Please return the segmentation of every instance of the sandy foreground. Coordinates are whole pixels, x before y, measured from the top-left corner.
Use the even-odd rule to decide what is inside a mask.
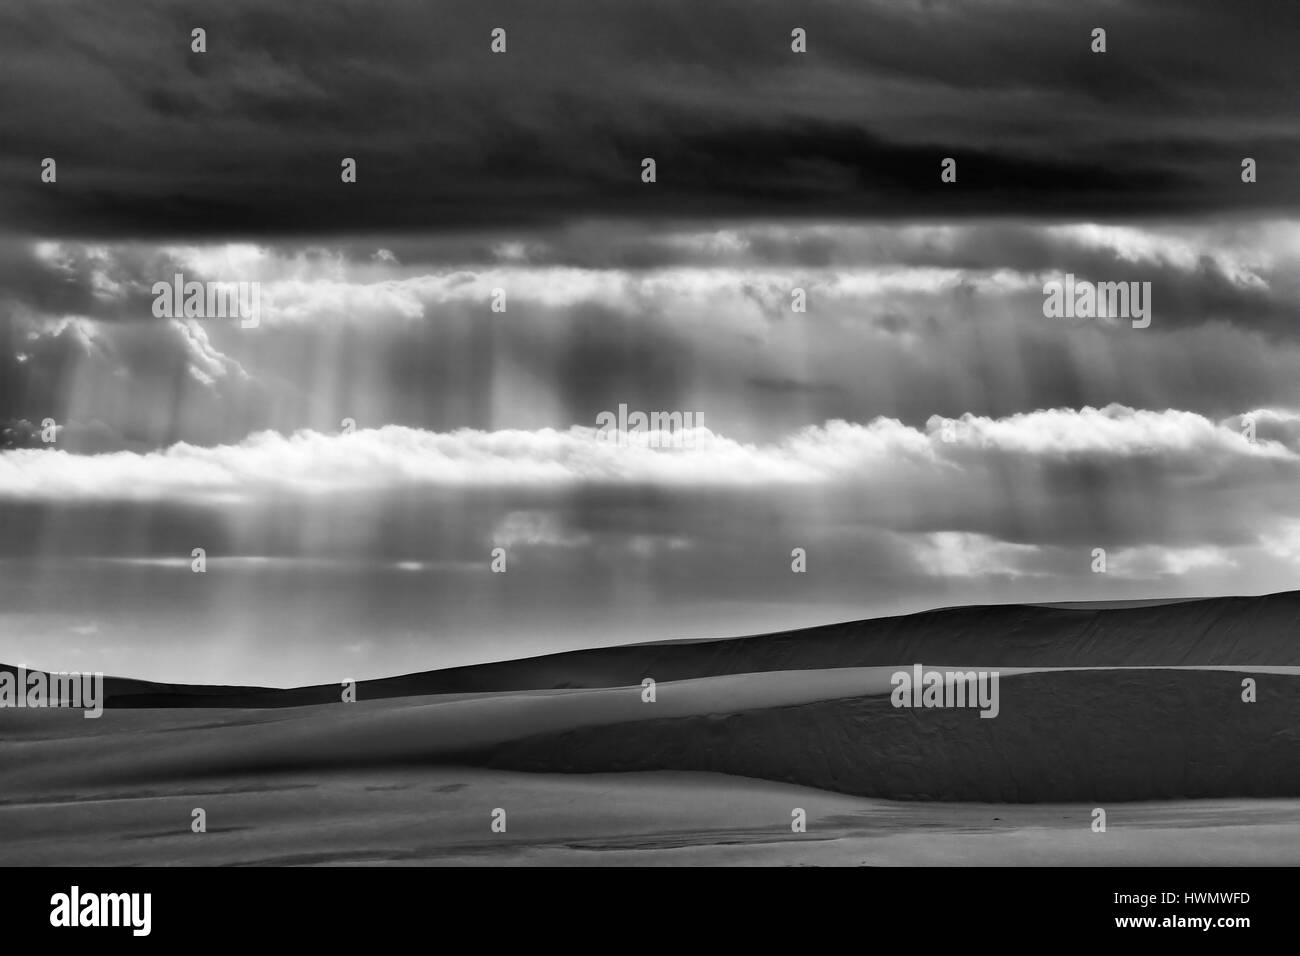
[[[1091,806],[1074,804],[1030,805],[906,803],[852,797],[783,784],[710,774],[683,773],[540,775],[467,768],[435,767],[260,776],[35,802],[10,802],[0,807],[0,863],[48,865],[362,865],[366,864],[531,865],[1292,865],[1300,863],[1300,800],[1179,801],[1112,805],[1105,834],[1090,831]],[[208,832],[190,832],[191,813],[198,806],[207,812]],[[791,833],[791,811],[806,810],[807,833]],[[507,832],[491,832],[492,810],[506,810]]]

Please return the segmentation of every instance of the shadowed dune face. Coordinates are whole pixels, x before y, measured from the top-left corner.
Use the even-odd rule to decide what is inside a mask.
[[[974,711],[895,709],[883,698],[854,698],[735,713],[589,727],[505,743],[480,756],[488,766],[520,770],[577,772],[659,770],[711,771],[781,781],[857,795],[895,799],[1001,802],[1118,801],[1235,796],[1268,797],[1300,795],[1300,679],[1275,674],[1259,678],[1260,702],[1242,702],[1240,675],[1227,672],[1104,671],[1028,674],[1003,681],[1003,709],[995,720],[981,720]]]
[[[1300,676],[1272,671],[1255,672],[1257,703],[1242,701],[1243,670],[1115,670],[1008,673],[1002,678],[998,716],[983,720],[976,709],[894,708],[889,695],[888,668],[771,672],[659,683],[654,704],[643,701],[640,687],[381,700],[270,710],[116,710],[95,721],[67,711],[11,712],[4,723],[0,786],[11,799],[113,786],[130,789],[166,782],[209,781],[239,774],[444,765],[475,766],[535,772],[588,773],[669,770],[719,772],[877,798],[999,802],[1122,801],[1208,797],[1300,797],[1300,766],[1293,758],[1300,730]]]

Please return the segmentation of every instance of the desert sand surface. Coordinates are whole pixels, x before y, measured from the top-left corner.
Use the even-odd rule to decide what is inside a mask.
[[[0,804],[0,865],[601,865],[1294,865],[1300,862],[1300,800],[1168,801],[1111,806],[1106,833],[1093,833],[1090,804],[942,804],[870,800],[789,785],[711,774],[675,773],[567,775],[514,773],[463,767],[410,767],[223,778],[133,790],[107,790],[39,802]],[[190,832],[192,810],[207,811],[207,833]],[[791,832],[792,809],[807,812],[807,832]],[[490,831],[491,812],[506,810],[506,833]]]
[[[400,763],[456,762],[544,772],[701,770],[777,780],[884,798],[1001,800],[1156,799],[1183,796],[1300,796],[1300,764],[1289,760],[1293,723],[1300,714],[1300,680],[1289,668],[1254,669],[1265,700],[1242,703],[1238,669],[1001,669],[999,717],[986,721],[973,709],[897,710],[889,701],[891,667],[745,673],[658,684],[654,703],[644,701],[641,686],[400,698],[275,709],[113,709],[92,720],[73,710],[17,709],[0,712],[0,787],[9,795],[76,786],[83,780],[134,782],[280,770]]]
[[[64,864],[468,863],[1103,864],[1300,864],[1300,655],[1283,647],[1282,630],[1300,602],[1272,597],[1091,611],[1014,607],[1007,620],[1040,613],[1079,627],[1071,663],[1053,666],[1024,634],[1011,641],[967,635],[960,657],[943,634],[902,647],[891,637],[878,648],[849,629],[815,630],[807,647],[785,634],[722,642],[575,652],[582,680],[555,681],[563,668],[550,657],[361,684],[355,704],[341,701],[338,689],[205,688],[178,706],[140,706],[147,700],[181,700],[185,688],[121,681],[100,719],[61,709],[0,709],[0,862]],[[998,670],[999,715],[985,720],[976,708],[899,708],[892,705],[890,676],[919,660],[938,670]],[[1184,613],[1199,606],[1203,627],[1164,636],[1166,663],[1129,664],[1112,632],[1138,626],[1132,614]],[[190,832],[191,813],[200,806],[208,815],[207,833]],[[807,833],[791,832],[791,811],[807,811]],[[489,829],[495,808],[507,810],[507,833]],[[1093,810],[1106,810],[1107,832],[1092,832]],[[654,701],[643,697],[642,677],[656,679]],[[1254,702],[1243,701],[1242,682],[1255,681]],[[835,667],[831,659],[874,664]]]

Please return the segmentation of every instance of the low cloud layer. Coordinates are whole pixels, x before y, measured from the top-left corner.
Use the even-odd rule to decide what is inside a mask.
[[[1009,466],[1087,470],[1145,462],[1151,477],[1214,479],[1300,467],[1300,447],[1295,444],[1300,415],[1277,410],[1254,410],[1222,424],[1182,411],[1143,411],[1115,405],[1102,409],[1040,411],[997,420],[967,415],[955,420],[933,417],[922,431],[885,418],[863,425],[839,421],[805,429],[773,445],[739,443],[702,427],[616,433],[578,427],[567,430],[430,433],[396,426],[337,435],[306,431],[288,435],[261,432],[235,445],[204,447],[182,444],[158,451],[73,455],[55,448],[11,450],[0,455],[0,500],[62,502],[250,500],[271,495],[382,495],[393,490],[501,488],[517,490],[622,487],[708,489],[792,486],[876,486],[901,474],[959,485]]]
[[[933,419],[919,430],[886,418],[863,424],[832,422],[759,445],[704,431],[678,434],[687,447],[653,448],[607,442],[590,429],[432,433],[394,426],[345,434],[259,434],[233,445],[85,455],[26,448],[0,453],[0,518],[12,532],[3,541],[5,621],[23,633],[8,656],[52,666],[90,666],[110,654],[116,668],[176,679],[194,665],[184,649],[224,647],[210,662],[226,680],[300,680],[305,654],[322,680],[348,664],[348,648],[365,640],[367,675],[659,636],[717,636],[965,602],[1071,600],[1284,590],[1300,575],[1300,412],[1262,408],[1219,422],[1192,413],[1112,407],[1040,411],[1003,418]],[[505,575],[491,571],[496,547],[509,563]],[[195,548],[203,550],[205,573],[193,573]],[[800,548],[808,570],[792,572]]]

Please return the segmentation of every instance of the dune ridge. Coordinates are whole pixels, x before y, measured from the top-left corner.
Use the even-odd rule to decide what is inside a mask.
[[[1070,607],[1018,604],[951,608],[746,637],[599,648],[435,670],[358,682],[358,697],[366,699],[447,694],[628,686],[650,676],[663,682],[770,671],[883,666],[915,661],[987,661],[1003,666],[1125,666],[1300,665],[1300,590],[1262,596],[1205,598],[1127,606]],[[287,707],[336,702],[340,696],[337,683],[293,688],[174,684],[110,677],[104,681],[108,707]]]

